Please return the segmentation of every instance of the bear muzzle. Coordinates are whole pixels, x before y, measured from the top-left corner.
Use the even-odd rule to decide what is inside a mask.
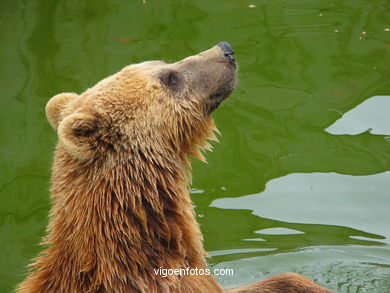
[[[216,46],[219,46],[224,54],[224,56],[227,60],[231,62],[235,62],[235,60],[233,56],[234,52],[231,46],[228,42],[224,41],[222,42],[221,42]]]

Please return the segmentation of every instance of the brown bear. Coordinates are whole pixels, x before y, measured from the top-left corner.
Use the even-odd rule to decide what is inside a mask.
[[[167,64],[161,61],[151,61],[128,66],[79,95],[72,93],[64,93],[54,96],[48,103],[46,109],[47,118],[59,137],[53,165],[51,196],[53,202],[47,236],[43,242],[46,247],[36,259],[26,280],[18,286],[17,292],[73,293],[90,292],[110,292],[114,293],[135,292],[161,293],[168,292],[225,292],[211,275],[170,275],[166,277],[155,273],[160,268],[175,269],[188,268],[207,269],[206,254],[202,244],[202,237],[188,192],[190,161],[188,155],[203,159],[200,149],[208,148],[207,139],[214,139],[215,126],[210,115],[231,92],[236,84],[236,66],[230,44],[223,42],[210,49],[172,64]],[[330,292],[305,277],[295,274],[282,274],[247,287],[232,290],[227,292]]]

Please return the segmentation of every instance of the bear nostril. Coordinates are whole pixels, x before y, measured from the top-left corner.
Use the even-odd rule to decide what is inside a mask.
[[[234,57],[230,54],[224,54],[224,57],[228,60],[233,62],[234,61],[235,61]]]
[[[228,42],[224,41],[225,42],[220,42],[218,45],[225,54],[232,55],[234,54],[234,52],[231,46]]]
[[[225,42],[220,42],[218,45],[224,54],[224,57],[230,61],[234,61],[234,59],[232,55],[234,54],[234,52],[230,44],[229,43],[224,41]]]

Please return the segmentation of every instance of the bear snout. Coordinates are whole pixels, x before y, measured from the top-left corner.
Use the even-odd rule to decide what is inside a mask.
[[[221,48],[221,49],[224,54],[224,56],[228,61],[233,62],[235,61],[233,56],[234,52],[231,46],[228,42],[224,41],[216,45]]]

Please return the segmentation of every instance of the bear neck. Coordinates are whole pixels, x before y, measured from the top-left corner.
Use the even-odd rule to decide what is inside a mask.
[[[82,163],[73,158],[59,145],[57,150],[53,169],[52,186],[52,196],[54,203],[51,213],[47,243],[54,252],[50,255],[57,255],[62,259],[72,258],[77,271],[107,271],[118,275],[123,270],[128,274],[141,274],[140,269],[145,267],[149,274],[155,274],[154,269],[162,268],[205,267],[205,252],[201,241],[202,237],[199,227],[194,217],[194,211],[188,192],[189,171],[190,163],[185,154],[178,154],[176,158],[160,158],[160,162],[149,160],[144,156],[138,156],[112,164],[105,164],[104,162]],[[103,269],[108,265],[116,269]]]

